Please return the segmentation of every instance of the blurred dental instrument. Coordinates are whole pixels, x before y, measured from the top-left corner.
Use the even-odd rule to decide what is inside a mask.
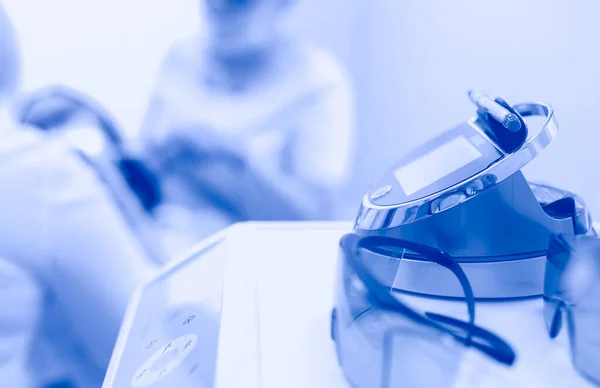
[[[111,115],[97,102],[85,95],[67,87],[53,86],[44,89],[27,101],[20,111],[20,121],[48,131],[57,129],[62,132],[71,147],[94,171],[109,193],[149,258],[155,262],[162,264],[168,260],[168,255],[164,247],[159,243],[158,232],[151,221],[151,213],[147,210],[153,208],[159,201],[160,191],[154,175],[145,168],[144,164],[129,156],[130,152],[126,148],[119,129]],[[90,114],[96,121],[97,125],[91,124],[84,114]],[[49,102],[49,106],[43,106]]]
[[[168,254],[158,239],[158,231],[154,228],[149,215],[142,207],[138,201],[130,195],[129,189],[125,183],[122,176],[115,174],[114,168],[107,168],[90,155],[83,149],[74,146],[76,152],[96,173],[111,196],[116,206],[117,206],[148,257],[153,261],[159,264],[163,264],[167,262],[169,258]]]

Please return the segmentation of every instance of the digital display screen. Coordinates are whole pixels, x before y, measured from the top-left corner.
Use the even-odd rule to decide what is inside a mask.
[[[410,163],[399,168],[393,173],[406,195],[408,196],[428,186],[483,156],[479,150],[463,136],[459,136],[438,147],[421,156]]]

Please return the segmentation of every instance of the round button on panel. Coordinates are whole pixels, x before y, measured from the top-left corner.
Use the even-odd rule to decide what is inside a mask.
[[[161,347],[144,362],[135,373],[131,380],[131,386],[137,388],[150,386],[167,375],[182,363],[184,359],[188,356],[197,344],[197,334],[188,334],[175,339]]]
[[[370,195],[370,199],[373,200],[375,200],[381,198],[386,195],[392,190],[392,186],[391,185],[388,185],[381,187],[376,190]]]

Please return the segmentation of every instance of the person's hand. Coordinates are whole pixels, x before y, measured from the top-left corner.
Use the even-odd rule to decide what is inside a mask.
[[[239,185],[244,179],[246,171],[246,165],[244,157],[227,146],[227,142],[219,141],[217,136],[203,136],[204,142],[200,143],[197,136],[199,131],[197,131],[193,140],[190,135],[173,133],[152,151],[153,163],[158,163],[162,176],[171,176],[177,181],[179,186],[183,186],[184,191],[195,197],[207,199],[217,207],[231,214],[237,214],[240,194]]]
[[[215,160],[210,163],[205,164],[193,169],[186,171],[183,177],[188,189],[196,195],[202,196],[206,198],[218,208],[225,211],[236,219],[245,219],[245,215],[246,196],[252,191],[250,175],[250,171],[246,168],[244,164],[238,164],[230,163],[226,160]]]
[[[207,130],[200,128],[191,128],[186,130],[175,130],[158,144],[152,147],[151,156],[154,160],[153,164],[158,163],[162,171],[185,175],[192,170],[214,168],[231,168],[235,170],[243,169],[246,159],[242,146],[233,139],[216,135],[214,131]]]

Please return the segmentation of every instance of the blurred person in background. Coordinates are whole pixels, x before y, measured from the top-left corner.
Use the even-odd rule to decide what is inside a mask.
[[[98,180],[58,138],[48,138],[39,132],[16,123],[8,112],[18,84],[19,65],[16,40],[10,24],[0,5],[0,187],[0,328],[0,379],[2,387],[72,388],[101,386],[126,307],[133,290],[153,272],[153,268]]]
[[[286,35],[280,27],[280,21],[293,0],[201,0],[206,33],[176,43],[165,57],[139,135],[126,146],[128,153],[156,177],[137,179],[140,174],[128,174],[129,186],[161,229],[182,237],[178,247],[185,247],[237,221],[256,220],[322,220],[334,217],[336,197],[347,177],[354,139],[354,110],[351,88],[342,67],[329,53]],[[31,98],[35,103],[22,120],[43,128],[61,125],[81,109],[81,104],[74,104],[68,90],[49,90]]]
[[[166,200],[199,216],[188,218],[201,237],[218,230],[229,223],[242,220],[316,220],[332,218],[337,193],[347,177],[354,137],[353,98],[348,80],[341,66],[329,53],[286,35],[280,28],[280,21],[294,0],[201,0],[207,34],[176,43],[165,57],[141,131],[136,140],[139,152],[156,165],[161,174]]]

